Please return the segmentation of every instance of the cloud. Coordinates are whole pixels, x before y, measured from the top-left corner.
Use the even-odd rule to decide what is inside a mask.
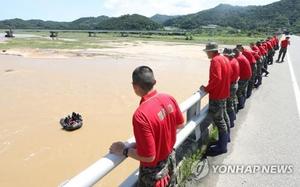
[[[103,7],[110,16],[118,16],[126,14],[133,14],[135,13],[147,16],[151,16],[158,13],[160,14],[175,15],[180,15],[184,14],[195,13],[202,10],[214,7],[221,3],[225,3],[228,4],[245,6],[246,5],[257,5],[268,4],[277,0],[263,0],[265,1],[257,0],[251,0],[247,1],[241,0],[186,0],[102,0]]]
[[[117,16],[125,14],[131,14],[136,13],[141,14],[147,16],[151,16],[157,13],[164,14],[172,15],[183,14],[193,13],[203,9],[205,4],[200,2],[202,1],[196,0],[163,0],[165,1],[157,0],[104,0],[103,4],[105,9],[110,10],[111,15]]]

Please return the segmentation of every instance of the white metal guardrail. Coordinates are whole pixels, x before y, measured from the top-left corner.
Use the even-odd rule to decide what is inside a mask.
[[[177,140],[174,146],[175,149],[183,143],[188,137],[192,132],[195,132],[196,139],[199,139],[201,135],[200,124],[205,118],[207,114],[208,110],[208,105],[201,110],[200,111],[201,102],[202,98],[206,96],[206,93],[197,92],[192,96],[182,103],[180,104],[180,108],[183,113],[187,113],[187,122],[185,126],[177,132]],[[117,156],[113,154],[107,154],[102,158],[77,175],[71,179],[61,184],[60,186],[67,187],[85,187],[92,186],[95,184],[116,167],[125,160],[125,156]],[[133,186],[137,181],[137,177],[138,175],[137,170],[132,174],[119,186],[128,187]],[[135,142],[135,138],[130,138],[124,143],[128,146]]]

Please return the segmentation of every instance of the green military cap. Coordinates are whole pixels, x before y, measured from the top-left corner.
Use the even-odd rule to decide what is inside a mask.
[[[218,51],[218,44],[215,42],[208,42],[210,43],[206,44],[206,46],[204,50],[202,50],[207,52],[208,51]]]

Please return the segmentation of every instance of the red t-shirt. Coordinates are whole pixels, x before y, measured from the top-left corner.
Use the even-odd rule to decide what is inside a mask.
[[[252,55],[253,55],[257,62],[260,58],[260,57],[259,53],[253,50],[251,50]]]
[[[261,44],[264,49],[265,49],[267,55],[268,51],[267,44],[264,42]]]
[[[182,124],[185,121],[179,107],[175,99],[167,94],[157,93],[157,91],[153,91],[142,97],[140,105],[135,112],[132,119],[133,123],[134,134],[136,141],[136,147],[138,156],[147,157],[155,156],[155,160],[150,163],[140,162],[142,166],[149,167],[153,167],[157,165],[161,161],[166,159],[172,151],[174,145],[176,141],[176,132],[177,126]]]
[[[276,45],[276,39],[274,37],[271,39],[272,47],[274,48]]]
[[[260,49],[255,45],[251,47],[252,50],[256,52],[259,56],[260,58],[262,54],[261,53]]]
[[[254,56],[253,56],[251,51],[247,49],[244,49],[242,53],[248,60],[250,63],[251,64],[255,64],[256,62],[256,60]]]
[[[237,57],[235,58],[238,60],[240,68],[240,80],[249,80],[251,78],[252,74],[251,66],[250,63],[245,56],[240,53],[241,54]]]
[[[270,41],[266,42],[268,51],[271,51],[273,47],[272,48],[272,43],[273,42]]]
[[[259,48],[262,55],[266,55],[267,53],[267,52],[264,48],[264,47],[260,45]]]
[[[218,54],[212,58],[210,66],[209,80],[208,84],[205,88],[205,92],[209,93],[209,99],[215,100],[219,100],[226,99],[230,96],[231,74],[232,74],[231,66],[228,59],[225,57]]]
[[[236,83],[238,81],[240,74],[240,69],[238,61],[235,58],[229,57],[226,56],[227,59],[229,60],[231,67],[232,70],[231,83]]]
[[[281,43],[281,48],[287,48],[287,46],[288,46],[290,42],[286,39],[284,40],[282,40]]]
[[[275,43],[275,45],[278,45],[279,43],[279,39],[276,37],[274,37]]]

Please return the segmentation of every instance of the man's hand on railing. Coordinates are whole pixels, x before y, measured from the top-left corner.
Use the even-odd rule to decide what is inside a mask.
[[[109,151],[110,153],[115,154],[119,156],[123,156],[123,151],[126,147],[124,143],[119,141],[120,142],[115,142],[110,146]]]
[[[206,86],[201,85],[199,89],[201,97],[202,96],[206,94],[205,87]]]

